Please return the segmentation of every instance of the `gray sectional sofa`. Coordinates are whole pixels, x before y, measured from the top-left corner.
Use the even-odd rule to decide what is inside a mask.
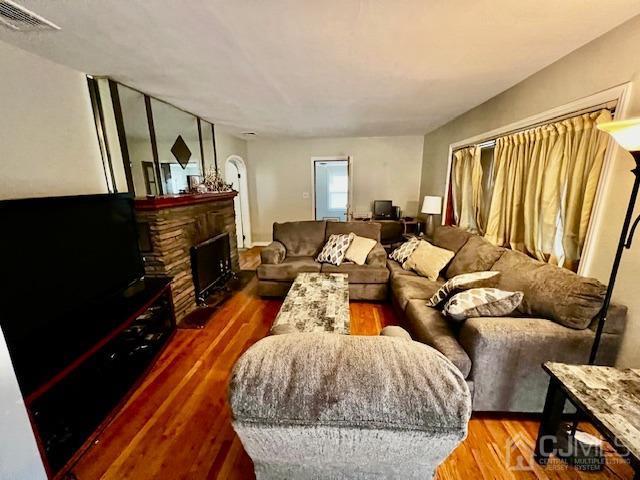
[[[594,318],[601,307],[605,289],[600,283],[552,265],[537,261],[521,253],[494,246],[482,238],[453,227],[438,227],[431,243],[457,253],[436,282],[402,269],[397,262],[387,260],[391,276],[391,299],[397,310],[403,313],[413,339],[429,345],[442,353],[456,365],[466,379],[473,394],[473,411],[542,412],[549,377],[539,367],[545,360],[577,364],[587,363],[596,328]],[[439,310],[426,306],[426,302],[446,280],[460,274],[488,270],[501,271],[497,288],[512,291],[523,291],[525,295],[522,305],[511,317],[471,318],[460,324],[447,320]],[[626,307],[612,304],[598,353],[597,364],[613,365],[621,342],[626,320]]]
[[[298,273],[308,272],[345,273],[349,275],[349,290],[350,300],[385,300],[387,297],[389,274],[386,264],[386,253],[380,242],[380,224],[372,222],[350,222],[301,221],[297,222],[273,223],[273,242],[261,250],[261,264],[257,269],[259,295],[278,297],[285,296]],[[347,262],[339,266],[318,263],[315,260],[330,235],[352,232],[359,236],[373,239],[378,242],[368,256],[365,266]]]
[[[284,296],[298,272],[340,272],[349,274],[350,298],[354,300],[386,300],[388,284],[389,295],[414,340],[431,346],[446,356],[460,371],[466,380],[473,395],[473,410],[481,411],[541,412],[549,379],[540,367],[545,360],[579,364],[586,363],[595,335],[595,318],[602,304],[606,287],[594,280],[582,277],[559,267],[537,261],[521,253],[494,246],[482,238],[453,227],[437,227],[432,241],[435,245],[456,253],[437,281],[431,281],[401,267],[397,262],[387,259],[384,249],[379,243],[370,254],[365,265],[344,264],[339,267],[316,263],[314,259],[330,234],[349,232],[379,240],[380,226],[373,222],[308,222],[274,223],[273,236],[274,242],[261,251],[262,263],[258,270],[258,293],[264,296]],[[460,274],[488,270],[501,271],[497,288],[512,291],[523,291],[525,295],[522,305],[509,317],[487,318],[471,318],[459,324],[446,319],[439,310],[427,306],[426,302],[446,280]],[[604,365],[614,365],[626,324],[626,307],[614,304],[610,308],[596,363]]]

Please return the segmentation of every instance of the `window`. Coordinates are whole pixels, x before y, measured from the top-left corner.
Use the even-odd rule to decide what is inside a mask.
[[[344,173],[344,169],[340,169],[337,171],[332,171],[335,169],[329,169],[329,176],[328,188],[329,206],[330,209],[346,209],[348,202],[348,175]]]

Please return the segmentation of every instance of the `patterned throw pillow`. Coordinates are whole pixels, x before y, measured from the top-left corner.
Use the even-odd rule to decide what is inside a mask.
[[[453,296],[445,305],[442,313],[454,320],[460,321],[473,317],[498,317],[507,315],[514,311],[522,301],[523,297],[523,292],[509,292],[493,288],[477,288],[464,291]]]
[[[458,275],[447,281],[427,302],[427,306],[432,307],[437,307],[445,301],[452,295],[457,292],[474,288],[481,288],[496,287],[500,272],[495,271],[483,271]]]
[[[401,264],[402,264],[408,259],[418,246],[420,242],[420,239],[416,237],[413,237],[404,243],[393,251],[389,256],[389,258],[396,261]]]
[[[329,263],[338,266],[340,266],[355,235],[352,233],[347,234],[334,234],[330,236],[316,260],[321,263]]]

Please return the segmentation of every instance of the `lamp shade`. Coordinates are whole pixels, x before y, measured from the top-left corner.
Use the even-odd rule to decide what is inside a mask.
[[[422,206],[421,213],[430,214],[440,214],[442,209],[442,197],[438,196],[425,196],[423,202]]]
[[[616,141],[620,145],[629,152],[640,151],[640,117],[632,118],[632,119],[602,123],[597,125],[597,128],[610,134]]]

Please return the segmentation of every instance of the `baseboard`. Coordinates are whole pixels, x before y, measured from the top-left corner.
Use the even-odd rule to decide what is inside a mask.
[[[272,242],[267,241],[265,242],[252,242],[251,247],[262,247],[267,246]]]

